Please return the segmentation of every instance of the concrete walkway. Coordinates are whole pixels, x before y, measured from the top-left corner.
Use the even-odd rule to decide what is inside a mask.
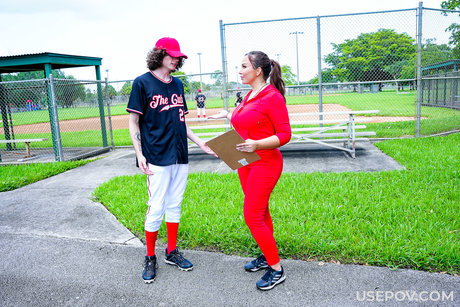
[[[0,306],[277,306],[357,306],[378,305],[382,306],[459,305],[460,278],[454,276],[407,270],[392,270],[385,268],[287,260],[282,261],[287,273],[286,281],[271,291],[261,292],[254,287],[263,272],[246,273],[241,266],[251,259],[201,251],[185,251],[185,255],[194,263],[195,269],[188,273],[163,263],[164,247],[159,246],[157,251],[160,267],[155,282],[146,286],[140,277],[145,248],[141,242],[118,222],[102,205],[91,200],[91,193],[100,184],[115,176],[138,173],[134,165],[134,152],[130,149],[117,149],[101,159],[78,168],[10,192],[0,193]],[[355,160],[340,152],[315,150],[305,152],[295,147],[285,147],[285,171],[347,171],[401,169],[400,165],[387,157],[370,144],[365,144],[359,149]],[[191,151],[189,170],[225,172],[229,169],[217,159]],[[371,164],[376,159],[381,162]]]

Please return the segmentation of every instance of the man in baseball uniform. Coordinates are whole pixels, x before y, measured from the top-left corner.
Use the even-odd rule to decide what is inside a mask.
[[[206,96],[203,94],[201,89],[198,89],[198,93],[195,98],[197,110],[197,116],[199,119],[201,114],[205,120],[206,118],[206,109],[205,111],[206,103]]]
[[[193,264],[183,257],[182,253],[176,248],[177,233],[181,215],[181,205],[187,181],[188,171],[188,149],[187,138],[194,142],[205,152],[216,156],[214,152],[201,140],[197,137],[185,123],[185,116],[188,112],[182,82],[170,74],[181,68],[187,56],[180,51],[180,46],[175,38],[165,37],[157,41],[154,48],[149,53],[147,59],[148,72],[136,78],[133,83],[127,109],[130,114],[129,119],[129,126],[130,136],[133,143],[139,168],[147,175],[148,195],[149,193],[148,208],[145,218],[145,230],[147,253],[144,263],[142,278],[147,283],[151,283],[156,276],[157,262],[155,252],[155,245],[158,232],[164,216],[167,228],[167,247],[165,253],[165,262],[186,271],[193,269]]]

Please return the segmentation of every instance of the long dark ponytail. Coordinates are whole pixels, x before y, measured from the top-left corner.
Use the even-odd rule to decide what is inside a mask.
[[[277,61],[269,59],[269,58],[264,52],[258,51],[252,51],[246,54],[254,69],[261,68],[263,73],[263,77],[265,81],[270,77],[270,84],[274,86],[281,93],[284,99],[285,91],[285,86],[284,82],[282,78],[281,66]]]

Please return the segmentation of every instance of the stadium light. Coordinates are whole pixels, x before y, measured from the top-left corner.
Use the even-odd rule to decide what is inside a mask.
[[[294,31],[296,32],[290,32],[290,36],[291,35],[295,34],[296,38],[296,50],[297,66],[297,85],[300,85],[299,78],[299,67],[298,50],[298,35],[300,34],[304,34],[304,32]]]

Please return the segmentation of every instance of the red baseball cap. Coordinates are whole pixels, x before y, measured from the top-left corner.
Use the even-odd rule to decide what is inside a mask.
[[[156,42],[155,47],[157,49],[164,49],[170,56],[175,57],[183,57],[187,59],[188,58],[185,54],[180,51],[180,47],[178,42],[175,38],[165,37],[160,39]]]
[[[201,92],[201,89],[198,89],[198,92]]]

